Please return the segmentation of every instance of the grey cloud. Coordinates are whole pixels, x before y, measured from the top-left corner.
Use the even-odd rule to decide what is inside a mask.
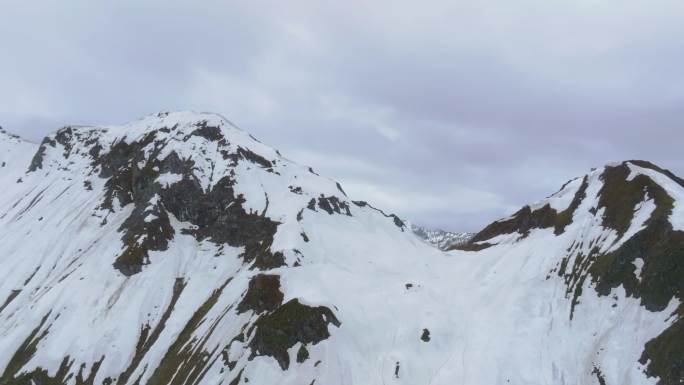
[[[123,122],[164,109],[216,110],[292,158],[315,166],[321,173],[340,180],[354,199],[364,199],[420,223],[456,230],[474,230],[528,202],[545,197],[570,178],[610,161],[643,157],[684,175],[682,108],[684,104],[684,6],[680,1],[551,3],[540,1],[431,2],[430,6],[409,2],[251,2],[249,6],[218,1],[188,2],[183,1],[61,2],[52,0],[37,5],[16,1],[5,2],[0,13],[0,44],[5,54],[0,63],[0,125],[34,140],[64,124],[109,123]]]

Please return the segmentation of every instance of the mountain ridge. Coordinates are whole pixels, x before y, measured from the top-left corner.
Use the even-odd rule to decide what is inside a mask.
[[[662,383],[675,383],[684,376],[684,308],[681,303],[684,292],[684,268],[680,260],[684,252],[684,229],[682,200],[684,192],[684,181],[668,171],[646,161],[632,160],[612,164],[566,183],[557,193],[535,205],[528,205],[508,218],[494,222],[475,235],[468,243],[453,248],[467,250],[482,250],[493,246],[490,240],[514,237],[516,242],[524,240],[534,228],[553,228],[556,236],[561,235],[585,199],[592,199],[586,195],[591,183],[601,180],[603,184],[595,194],[596,200],[587,211],[609,232],[598,235],[590,235],[588,239],[573,241],[568,250],[569,254],[551,272],[564,279],[568,289],[567,293],[572,295],[571,320],[587,279],[594,285],[597,294],[606,296],[619,286],[625,288],[627,295],[640,299],[641,305],[650,311],[665,311],[677,299],[681,304],[672,312],[675,322],[659,337],[649,341],[639,361],[647,367],[647,373],[666,379]],[[552,207],[554,200],[565,196],[565,203],[559,208]],[[581,242],[588,242],[590,247],[583,248]]]
[[[0,286],[0,384],[165,384],[320,383],[475,384],[501,382],[587,384],[647,383],[674,384],[683,379],[681,301],[684,185],[674,174],[642,161],[626,161],[597,169],[564,185],[558,192],[484,228],[466,243],[445,253],[419,239],[402,220],[349,197],[339,184],[291,161],[217,114],[186,112],[159,113],[121,126],[67,126],[46,137],[39,146],[0,139],[0,154],[10,160],[0,177],[7,188],[0,197],[0,270],[10,272]]]

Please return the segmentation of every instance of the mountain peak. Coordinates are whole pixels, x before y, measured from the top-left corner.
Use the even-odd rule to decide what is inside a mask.
[[[137,128],[146,127],[153,130],[168,127],[172,127],[177,126],[181,129],[195,127],[199,124],[208,126],[243,131],[221,114],[210,112],[201,112],[190,110],[177,110],[175,111],[161,111],[157,113],[147,115],[136,121],[133,121],[123,125]]]
[[[527,205],[511,216],[494,222],[475,235],[468,245],[455,247],[475,248],[479,249],[508,234],[516,234],[521,239],[527,237],[532,230],[552,228],[556,236],[563,234],[568,226],[574,223],[579,226],[583,226],[589,218],[596,218],[598,227],[613,231],[618,238],[626,234],[631,236],[641,224],[632,221],[656,221],[659,217],[667,218],[675,230],[684,230],[684,224],[680,219],[684,213],[684,181],[669,171],[644,160],[631,160],[611,163],[565,183],[557,192],[546,198],[533,204]],[[658,210],[653,211],[653,217],[639,218],[635,210],[641,205],[654,200]]]
[[[136,161],[144,162],[153,158],[164,159],[172,153],[182,159],[191,159],[194,166],[193,170],[204,188],[208,187],[218,164],[217,157],[221,157],[226,160],[232,157],[246,157],[265,167],[270,167],[281,158],[278,151],[265,145],[218,114],[189,111],[156,113],[126,124],[118,125],[84,126],[66,126],[44,138],[30,166],[29,171],[77,168],[86,169],[86,162],[95,166],[99,158],[115,151],[137,148],[140,152]]]
[[[124,125],[84,126],[66,126],[44,139],[32,160],[27,177],[41,181],[54,178],[68,182],[80,179],[86,188],[102,191],[103,195],[94,214],[105,224],[117,213],[129,210],[128,218],[119,227],[125,247],[114,262],[115,268],[125,275],[136,275],[149,263],[151,251],[165,251],[178,232],[191,234],[198,240],[244,248],[242,255],[244,261],[263,270],[287,265],[297,259],[293,247],[278,247],[274,239],[280,224],[302,222],[304,209],[351,216],[354,207],[371,210],[349,200],[339,184],[285,158],[276,150],[262,143],[217,114],[181,111],[158,113]]]
[[[671,344],[670,341],[684,341],[684,288],[684,271],[681,260],[684,249],[684,181],[665,169],[644,160],[632,160],[609,164],[568,182],[556,193],[537,203],[525,206],[510,217],[493,222],[473,237],[469,243],[453,248],[468,251],[482,251],[486,254],[501,252],[512,254],[517,250],[524,254],[541,253],[547,260],[558,261],[548,272],[547,280],[556,275],[564,281],[566,297],[571,301],[569,316],[572,321],[577,308],[581,308],[593,292],[600,297],[611,296],[616,300],[622,294],[638,299],[640,305],[652,313],[672,315],[673,324],[664,332],[647,343],[639,360],[648,375],[665,379],[662,383],[675,383],[673,379],[681,378],[681,344]]]
[[[46,137],[40,145],[1,142],[0,161],[9,161],[0,172],[0,271],[9,272],[0,283],[0,384],[47,384],[288,384],[419,383],[450,384],[466,373],[470,383],[654,383],[650,377],[659,377],[664,385],[681,381],[682,298],[684,234],[680,201],[681,180],[648,162],[632,161],[612,164],[567,182],[557,193],[485,228],[462,248],[479,251],[442,252],[416,237],[400,219],[346,195],[339,184],[289,160],[218,115],[183,111],[154,114],[124,125],[67,126]]]
[[[115,377],[120,385],[144,376],[144,383],[170,383],[174,373],[146,369],[179,365],[172,352],[175,347],[194,346],[202,355],[211,354],[230,367],[229,379],[234,379],[233,362],[246,372],[252,360],[280,371],[291,367],[289,351],[294,347],[316,358],[324,357],[316,345],[341,326],[328,296],[300,289],[310,280],[292,280],[288,277],[306,272],[320,278],[330,259],[347,265],[366,264],[370,255],[363,239],[378,236],[394,240],[384,243],[389,250],[374,250],[373,261],[386,263],[403,248],[425,248],[396,217],[349,198],[339,184],[285,158],[218,115],[183,111],[154,114],[124,125],[66,126],[45,137],[37,150],[11,168],[22,171],[21,177],[8,182],[0,200],[0,266],[8,272],[12,264],[17,280],[5,280],[0,287],[5,299],[0,310],[14,313],[13,322],[42,322],[51,332],[41,332],[40,345],[57,343],[81,325],[100,325],[99,341],[76,353],[63,343],[57,348],[72,361],[85,364],[104,347],[114,352],[100,371],[98,383]],[[47,381],[39,368],[21,372],[29,360],[50,360],[50,356],[29,353],[20,342],[0,355],[0,363],[11,361],[0,376],[0,383],[29,376],[39,382]],[[211,324],[208,336],[219,323],[221,349],[203,347],[206,339],[196,334],[198,328]],[[193,382],[208,361],[187,361],[181,371],[193,372]],[[39,301],[38,309],[52,309],[35,321],[26,304]],[[98,292],[88,308],[72,300],[78,296],[72,289],[86,296]],[[158,338],[169,353],[162,358],[156,353],[146,354]],[[6,342],[27,338],[22,328],[14,328]],[[22,240],[35,230],[41,231],[40,243]],[[248,373],[258,383],[273,383],[256,373]],[[328,250],[328,245],[338,243],[345,246]],[[40,368],[53,367],[51,362],[42,362]],[[1,178],[14,175],[2,170]],[[15,259],[18,254],[36,257]],[[273,372],[261,375],[273,378]],[[168,335],[161,332],[168,325]]]

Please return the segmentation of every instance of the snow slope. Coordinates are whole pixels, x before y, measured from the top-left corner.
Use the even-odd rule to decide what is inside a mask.
[[[5,188],[0,197],[0,326],[0,384],[402,384],[635,384],[676,383],[678,362],[658,338],[668,332],[677,338],[681,296],[666,284],[652,291],[654,274],[664,282],[681,277],[681,263],[647,241],[665,233],[668,244],[678,245],[682,183],[663,171],[643,163],[625,163],[595,171],[564,187],[548,205],[542,202],[485,228],[459,250],[442,252],[418,238],[400,219],[347,196],[339,184],[291,161],[218,115],[189,112],[159,113],[122,126],[64,128],[46,138],[39,148],[20,141],[2,142],[2,151],[35,152],[35,157],[18,157],[2,171]],[[654,252],[622,258],[609,257],[624,247]],[[612,191],[606,185],[617,186],[618,196],[638,197],[601,206]],[[626,271],[602,268],[615,259]],[[656,341],[643,361],[647,342]],[[657,270],[668,261],[670,273]],[[623,186],[635,184],[625,196]]]
[[[13,184],[24,174],[27,165],[30,161],[38,147],[37,145],[26,141],[14,135],[10,134],[0,127],[0,182],[2,186],[7,186]]]

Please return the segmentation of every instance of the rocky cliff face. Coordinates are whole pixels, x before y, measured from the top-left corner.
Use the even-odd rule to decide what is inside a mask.
[[[445,253],[421,241],[399,218],[348,197],[339,184],[293,162],[216,114],[178,112],[157,114],[122,126],[61,128],[37,146],[0,131],[0,178],[5,189],[0,196],[0,305],[0,384],[389,384],[563,383],[567,384],[676,383],[682,380],[682,250],[684,187],[681,180],[652,164],[635,161],[608,166],[567,183],[557,194],[487,227],[458,249]]]
[[[15,273],[2,285],[6,292],[1,314],[4,318],[2,383],[197,383],[207,375],[236,383],[251,374],[248,366],[274,365],[275,373],[291,368],[289,350],[296,349],[298,366],[316,355],[307,351],[330,337],[330,328],[340,328],[331,302],[285,295],[281,269],[305,270],[327,254],[312,245],[337,241],[335,237],[320,239],[317,217],[345,217],[349,223],[374,218],[390,231],[405,236],[403,224],[363,203],[350,201],[337,183],[293,163],[216,114],[161,113],[124,126],[98,127],[64,127],[32,148],[33,159],[12,169],[20,177],[2,197],[3,271]],[[6,152],[17,153],[21,140],[7,135]]]
[[[536,245],[533,239],[528,240],[531,234],[551,230],[555,237],[553,246],[567,245],[556,264],[549,272],[549,278],[558,276],[566,284],[565,295],[571,302],[569,317],[572,321],[575,311],[582,306],[583,291],[588,290],[601,297],[611,297],[618,301],[620,294],[637,301],[646,311],[666,314],[668,327],[660,334],[647,342],[639,360],[648,375],[660,378],[662,384],[675,384],[684,379],[684,310],[682,303],[684,291],[684,180],[653,164],[643,161],[629,161],[609,166],[568,182],[560,191],[534,206],[526,206],[511,217],[493,223],[474,236],[468,244],[454,247],[466,250],[482,250],[502,244]]]

